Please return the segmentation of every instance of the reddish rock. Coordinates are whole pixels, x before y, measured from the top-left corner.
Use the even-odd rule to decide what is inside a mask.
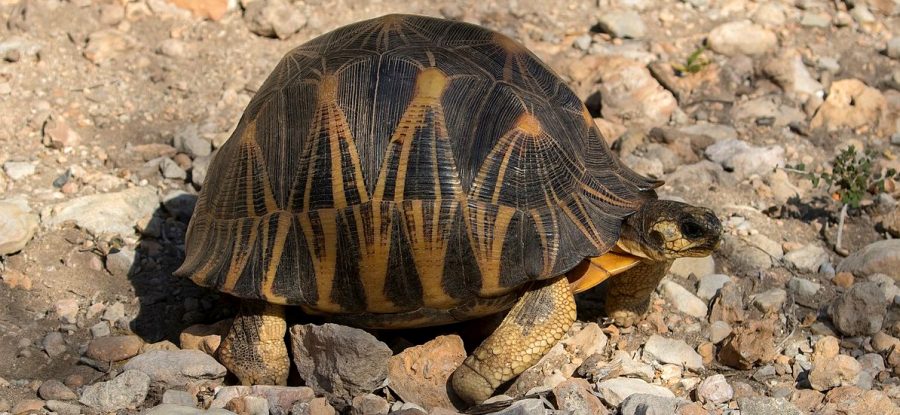
[[[335,409],[328,403],[327,399],[323,397],[319,397],[314,399],[309,402],[308,407],[308,415],[336,415]]]
[[[23,290],[28,291],[32,289],[32,280],[25,274],[11,268],[7,268],[0,277],[5,285],[10,288],[19,288]]]
[[[48,147],[59,149],[76,146],[81,142],[81,138],[79,134],[70,128],[66,122],[60,118],[52,118],[44,125],[43,132],[43,144]]]
[[[825,405],[818,413],[855,414],[896,414],[900,413],[900,409],[891,400],[887,395],[880,391],[874,390],[865,391],[855,386],[843,386],[830,390],[825,397]]]
[[[822,359],[814,360],[814,365],[808,376],[809,383],[813,389],[820,391],[826,391],[834,387],[852,385],[856,384],[861,370],[861,365],[857,360],[847,355],[838,355],[830,359]]]
[[[74,400],[78,398],[76,394],[71,389],[61,382],[52,378],[42,383],[38,391],[40,397],[47,400]]]
[[[215,21],[219,20],[225,15],[228,10],[228,0],[167,0],[172,4],[180,8],[191,11],[193,15],[199,18],[205,18]]]
[[[847,288],[853,285],[854,281],[854,277],[852,273],[846,272],[838,272],[832,280],[833,283],[838,286],[843,288]]]
[[[390,411],[391,405],[383,398],[379,396],[371,394],[369,394],[353,397],[351,414],[356,415],[387,415]]]
[[[114,336],[97,338],[92,340],[89,345],[86,354],[87,357],[100,361],[111,362],[123,360],[136,356],[141,350],[143,343],[139,337],[134,335],[125,335],[123,336]]]
[[[732,325],[743,321],[745,317],[744,304],[740,288],[736,282],[728,282],[719,290],[719,294],[716,298],[711,309],[709,320],[710,322],[719,321],[723,321]]]
[[[772,360],[776,353],[774,339],[774,321],[764,321],[752,320],[737,328],[732,336],[725,343],[720,351],[718,356],[721,363],[739,369],[749,369],[759,362],[767,362]]]
[[[466,358],[466,354],[462,340],[456,335],[440,336],[420,346],[407,348],[400,353],[390,358],[389,363],[388,376],[390,388],[405,402],[411,402],[420,405],[426,409],[437,407],[454,407],[453,403],[447,392],[448,379],[455,369],[459,367]]]
[[[677,408],[676,415],[708,415],[709,413],[700,403],[692,402],[681,406]]]
[[[556,386],[553,390],[557,406],[561,410],[569,413],[580,414],[585,414],[604,415],[610,413],[599,399],[590,392],[591,386],[586,380],[579,378],[571,378]]]
[[[824,398],[823,394],[815,390],[807,389],[794,390],[790,400],[797,408],[806,413],[813,413],[822,403]]]
[[[11,413],[14,415],[38,413],[41,413],[45,403],[44,401],[35,399],[28,399],[20,401],[12,408]]]

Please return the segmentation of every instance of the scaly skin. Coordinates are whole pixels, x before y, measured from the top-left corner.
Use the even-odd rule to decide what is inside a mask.
[[[605,306],[606,314],[619,325],[627,327],[633,325],[639,321],[648,309],[651,296],[660,281],[666,274],[673,261],[655,261],[640,261],[636,266],[614,277],[607,282],[607,288]]]
[[[468,403],[480,403],[489,398],[500,385],[518,375],[541,359],[563,336],[575,321],[576,313],[574,298],[568,281],[564,276],[553,280],[540,282],[524,294],[503,320],[499,327],[476,349],[452,375],[451,383],[458,396]]]
[[[284,338],[287,328],[283,306],[255,301],[246,300],[241,303],[241,308],[228,334],[223,340],[217,352],[218,360],[230,371],[235,374],[243,385],[265,384],[286,385],[290,367],[290,363]]]

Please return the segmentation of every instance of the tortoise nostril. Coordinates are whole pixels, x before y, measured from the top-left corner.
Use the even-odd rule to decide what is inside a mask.
[[[697,238],[703,236],[704,232],[703,226],[692,220],[687,220],[682,222],[680,227],[682,235],[688,238]]]

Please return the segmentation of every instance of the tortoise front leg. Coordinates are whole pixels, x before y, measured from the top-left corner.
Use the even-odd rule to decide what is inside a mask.
[[[673,261],[642,261],[630,269],[607,280],[607,287],[605,305],[605,310],[608,316],[618,325],[626,327],[634,325],[641,319],[648,309],[651,296],[661,280],[666,274]]]
[[[469,403],[480,403],[489,398],[500,385],[518,375],[534,364],[550,350],[563,336],[575,321],[576,313],[574,298],[568,281],[564,276],[552,280],[539,282],[522,296],[497,328],[463,363],[453,374],[451,379],[452,387],[460,398]]]
[[[218,360],[230,371],[235,374],[243,385],[264,384],[286,385],[290,367],[290,363],[285,342],[285,335],[287,327],[285,319],[284,306],[257,301],[244,300],[228,334],[222,342],[217,352]]]

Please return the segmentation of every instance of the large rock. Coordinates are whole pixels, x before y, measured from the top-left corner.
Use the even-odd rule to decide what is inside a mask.
[[[855,129],[863,126],[878,127],[885,117],[888,110],[887,101],[879,90],[868,86],[858,79],[845,79],[832,83],[827,97],[824,103],[819,107],[810,124],[811,128],[823,127],[830,131],[837,130],[843,128]],[[882,127],[890,128],[890,126],[882,125]]]
[[[701,356],[682,340],[678,339],[668,339],[658,335],[653,335],[645,342],[643,355],[645,360],[656,360],[665,363],[677,364],[691,370],[698,371],[704,368]]]
[[[785,163],[784,150],[781,146],[759,147],[752,146],[738,139],[731,139],[718,142],[706,148],[705,153],[709,159],[722,165],[726,170],[733,171],[741,180],[755,174],[766,175],[778,167],[783,167]]]
[[[198,350],[157,350],[141,354],[133,358],[123,367],[127,370],[137,370],[147,374],[154,382],[162,382],[169,386],[182,386],[199,380],[212,379],[218,379],[224,377],[226,373],[226,368],[220,364],[212,357]]]
[[[900,282],[900,239],[891,239],[874,242],[870,244],[841,261],[837,268],[837,272],[850,272],[859,277],[863,277],[877,273],[889,275],[896,281]]]
[[[727,56],[740,55],[758,55],[766,53],[774,49],[777,45],[776,35],[771,31],[753,23],[749,19],[722,24],[711,31],[707,39],[707,43],[713,51]]]
[[[720,362],[731,367],[742,369],[749,369],[760,362],[770,362],[776,354],[773,321],[749,321],[743,326],[735,329],[733,336],[723,345],[718,355]]]
[[[830,311],[834,326],[842,333],[849,336],[871,335],[881,331],[889,303],[883,294],[879,285],[873,282],[862,282],[854,285],[836,300],[831,306]]]
[[[810,244],[798,249],[791,251],[784,255],[784,260],[793,268],[806,273],[814,273],[818,271],[821,265],[829,261],[829,255],[825,249],[816,245]]]
[[[617,407],[627,398],[635,394],[646,394],[669,398],[673,398],[676,396],[668,389],[661,386],[650,384],[640,379],[626,378],[615,378],[599,382],[596,386],[601,398],[610,406]]]
[[[87,356],[95,360],[107,362],[112,362],[124,360],[133,357],[139,353],[143,344],[141,338],[135,335],[125,335],[121,336],[117,336],[101,337],[93,339],[89,344],[86,353]]]
[[[159,201],[155,189],[147,187],[136,187],[119,192],[84,196],[64,202],[42,212],[42,221],[49,226],[57,226],[67,221],[74,221],[77,226],[95,235],[106,233],[125,235],[130,235],[134,233],[134,227],[140,219],[151,215],[159,207]]]
[[[676,282],[670,280],[666,280],[662,282],[660,287],[666,299],[679,311],[697,318],[704,318],[708,310],[706,303]]]
[[[33,214],[25,200],[0,200],[0,256],[11,254],[22,250],[34,235],[38,228],[38,219],[37,215]]]
[[[427,410],[437,407],[453,407],[454,403],[448,394],[448,380],[453,371],[460,366],[466,358],[466,354],[462,340],[456,335],[450,336],[440,336],[420,346],[410,347],[390,358],[388,376],[390,388],[405,402],[410,402],[418,404]]]
[[[602,103],[601,110],[603,117],[615,120],[639,120],[649,126],[656,126],[666,124],[677,107],[677,103],[674,96],[669,91],[664,89],[644,65],[637,61],[615,56],[601,58],[597,70],[600,75],[600,91]]]
[[[294,362],[302,379],[319,394],[325,394],[334,405],[340,409],[349,406],[354,396],[371,392],[381,386],[388,374],[388,360],[393,355],[389,347],[364,330],[327,323],[322,325],[307,324],[293,326],[290,330]]]
[[[148,375],[140,371],[127,369],[112,380],[86,386],[80,399],[81,403],[102,412],[113,412],[123,409],[135,408],[144,401],[148,393],[151,380]]]

